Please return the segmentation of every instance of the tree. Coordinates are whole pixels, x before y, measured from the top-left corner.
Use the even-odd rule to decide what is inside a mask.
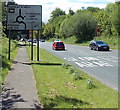
[[[63,11],[59,8],[57,8],[51,12],[50,20],[48,21],[53,21],[56,17],[67,14],[64,12],[66,11]]]
[[[73,16],[73,18],[71,17],[73,19],[74,19],[72,23],[73,28],[73,32],[76,37],[78,41],[91,40],[94,36],[97,23],[96,19],[88,12],[86,13],[78,13]]]
[[[97,12],[101,10],[100,8],[96,7],[87,7],[86,11],[87,10],[93,12]]]
[[[66,38],[72,36],[76,36],[77,40],[77,42],[85,40],[90,40],[94,37],[96,26],[97,23],[95,18],[88,12],[84,13],[86,12],[80,12],[82,13],[77,13],[70,17],[71,18],[66,18],[63,22],[60,27],[60,31],[59,31],[61,36],[65,36],[63,37]]]
[[[60,37],[59,32],[60,26],[62,22],[63,22],[66,17],[66,15],[62,15],[60,16],[55,18],[53,22],[54,30],[55,28],[55,33],[54,33],[56,37]]]
[[[115,28],[119,36],[120,34],[120,12],[119,14],[120,6],[120,2],[116,2],[116,4],[114,10],[112,12],[112,16],[111,20],[113,24],[113,25]]]
[[[47,23],[44,28],[43,33],[42,33],[44,37],[45,35],[46,39],[52,38],[52,34],[54,33],[54,30],[52,30],[53,28],[53,24],[49,23]]]
[[[71,16],[75,14],[75,13],[70,7],[68,15]]]

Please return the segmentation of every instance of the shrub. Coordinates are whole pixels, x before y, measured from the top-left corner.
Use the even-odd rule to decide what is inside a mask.
[[[95,87],[93,83],[94,81],[91,79],[90,78],[87,82],[87,88],[90,89],[94,88]]]
[[[78,72],[75,71],[73,74],[74,75],[74,79],[77,80],[82,79],[82,74]]]
[[[75,69],[72,67],[70,67],[68,71],[68,73],[72,74],[73,72],[74,74]]]
[[[68,67],[69,65],[65,63],[62,63],[62,67],[66,69],[68,69]]]

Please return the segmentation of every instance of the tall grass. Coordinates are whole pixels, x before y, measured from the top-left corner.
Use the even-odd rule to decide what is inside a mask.
[[[0,47],[0,52],[1,60],[0,58],[1,62],[0,60],[1,64],[0,66],[1,68],[0,67],[1,71],[0,84],[3,82],[8,72],[8,71],[10,68],[12,64],[12,60],[13,61],[15,56],[16,56],[18,50],[18,46],[17,43],[19,42],[11,40],[11,60],[8,60],[8,43],[9,43],[7,38],[5,37],[1,37],[0,44],[1,49]]]

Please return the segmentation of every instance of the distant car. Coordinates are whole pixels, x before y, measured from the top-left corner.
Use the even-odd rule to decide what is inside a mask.
[[[65,50],[65,46],[63,42],[61,41],[54,41],[53,46],[52,44],[52,49],[55,50]]]
[[[32,42],[32,39],[28,39],[28,42]]]
[[[45,42],[45,40],[43,39],[40,40],[41,42]]]
[[[105,50],[109,51],[109,47],[110,48],[108,44],[107,44],[103,41],[91,41],[89,45],[90,49],[93,50],[97,50],[97,51],[101,50]]]
[[[54,40],[57,41],[61,41],[58,39]]]
[[[33,39],[33,43],[37,43],[37,40],[35,39]]]

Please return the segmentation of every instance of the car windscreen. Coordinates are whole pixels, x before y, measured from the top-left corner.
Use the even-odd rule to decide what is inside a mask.
[[[64,46],[63,42],[59,42],[55,45],[58,46]]]
[[[96,41],[96,44],[106,44],[102,41]]]

